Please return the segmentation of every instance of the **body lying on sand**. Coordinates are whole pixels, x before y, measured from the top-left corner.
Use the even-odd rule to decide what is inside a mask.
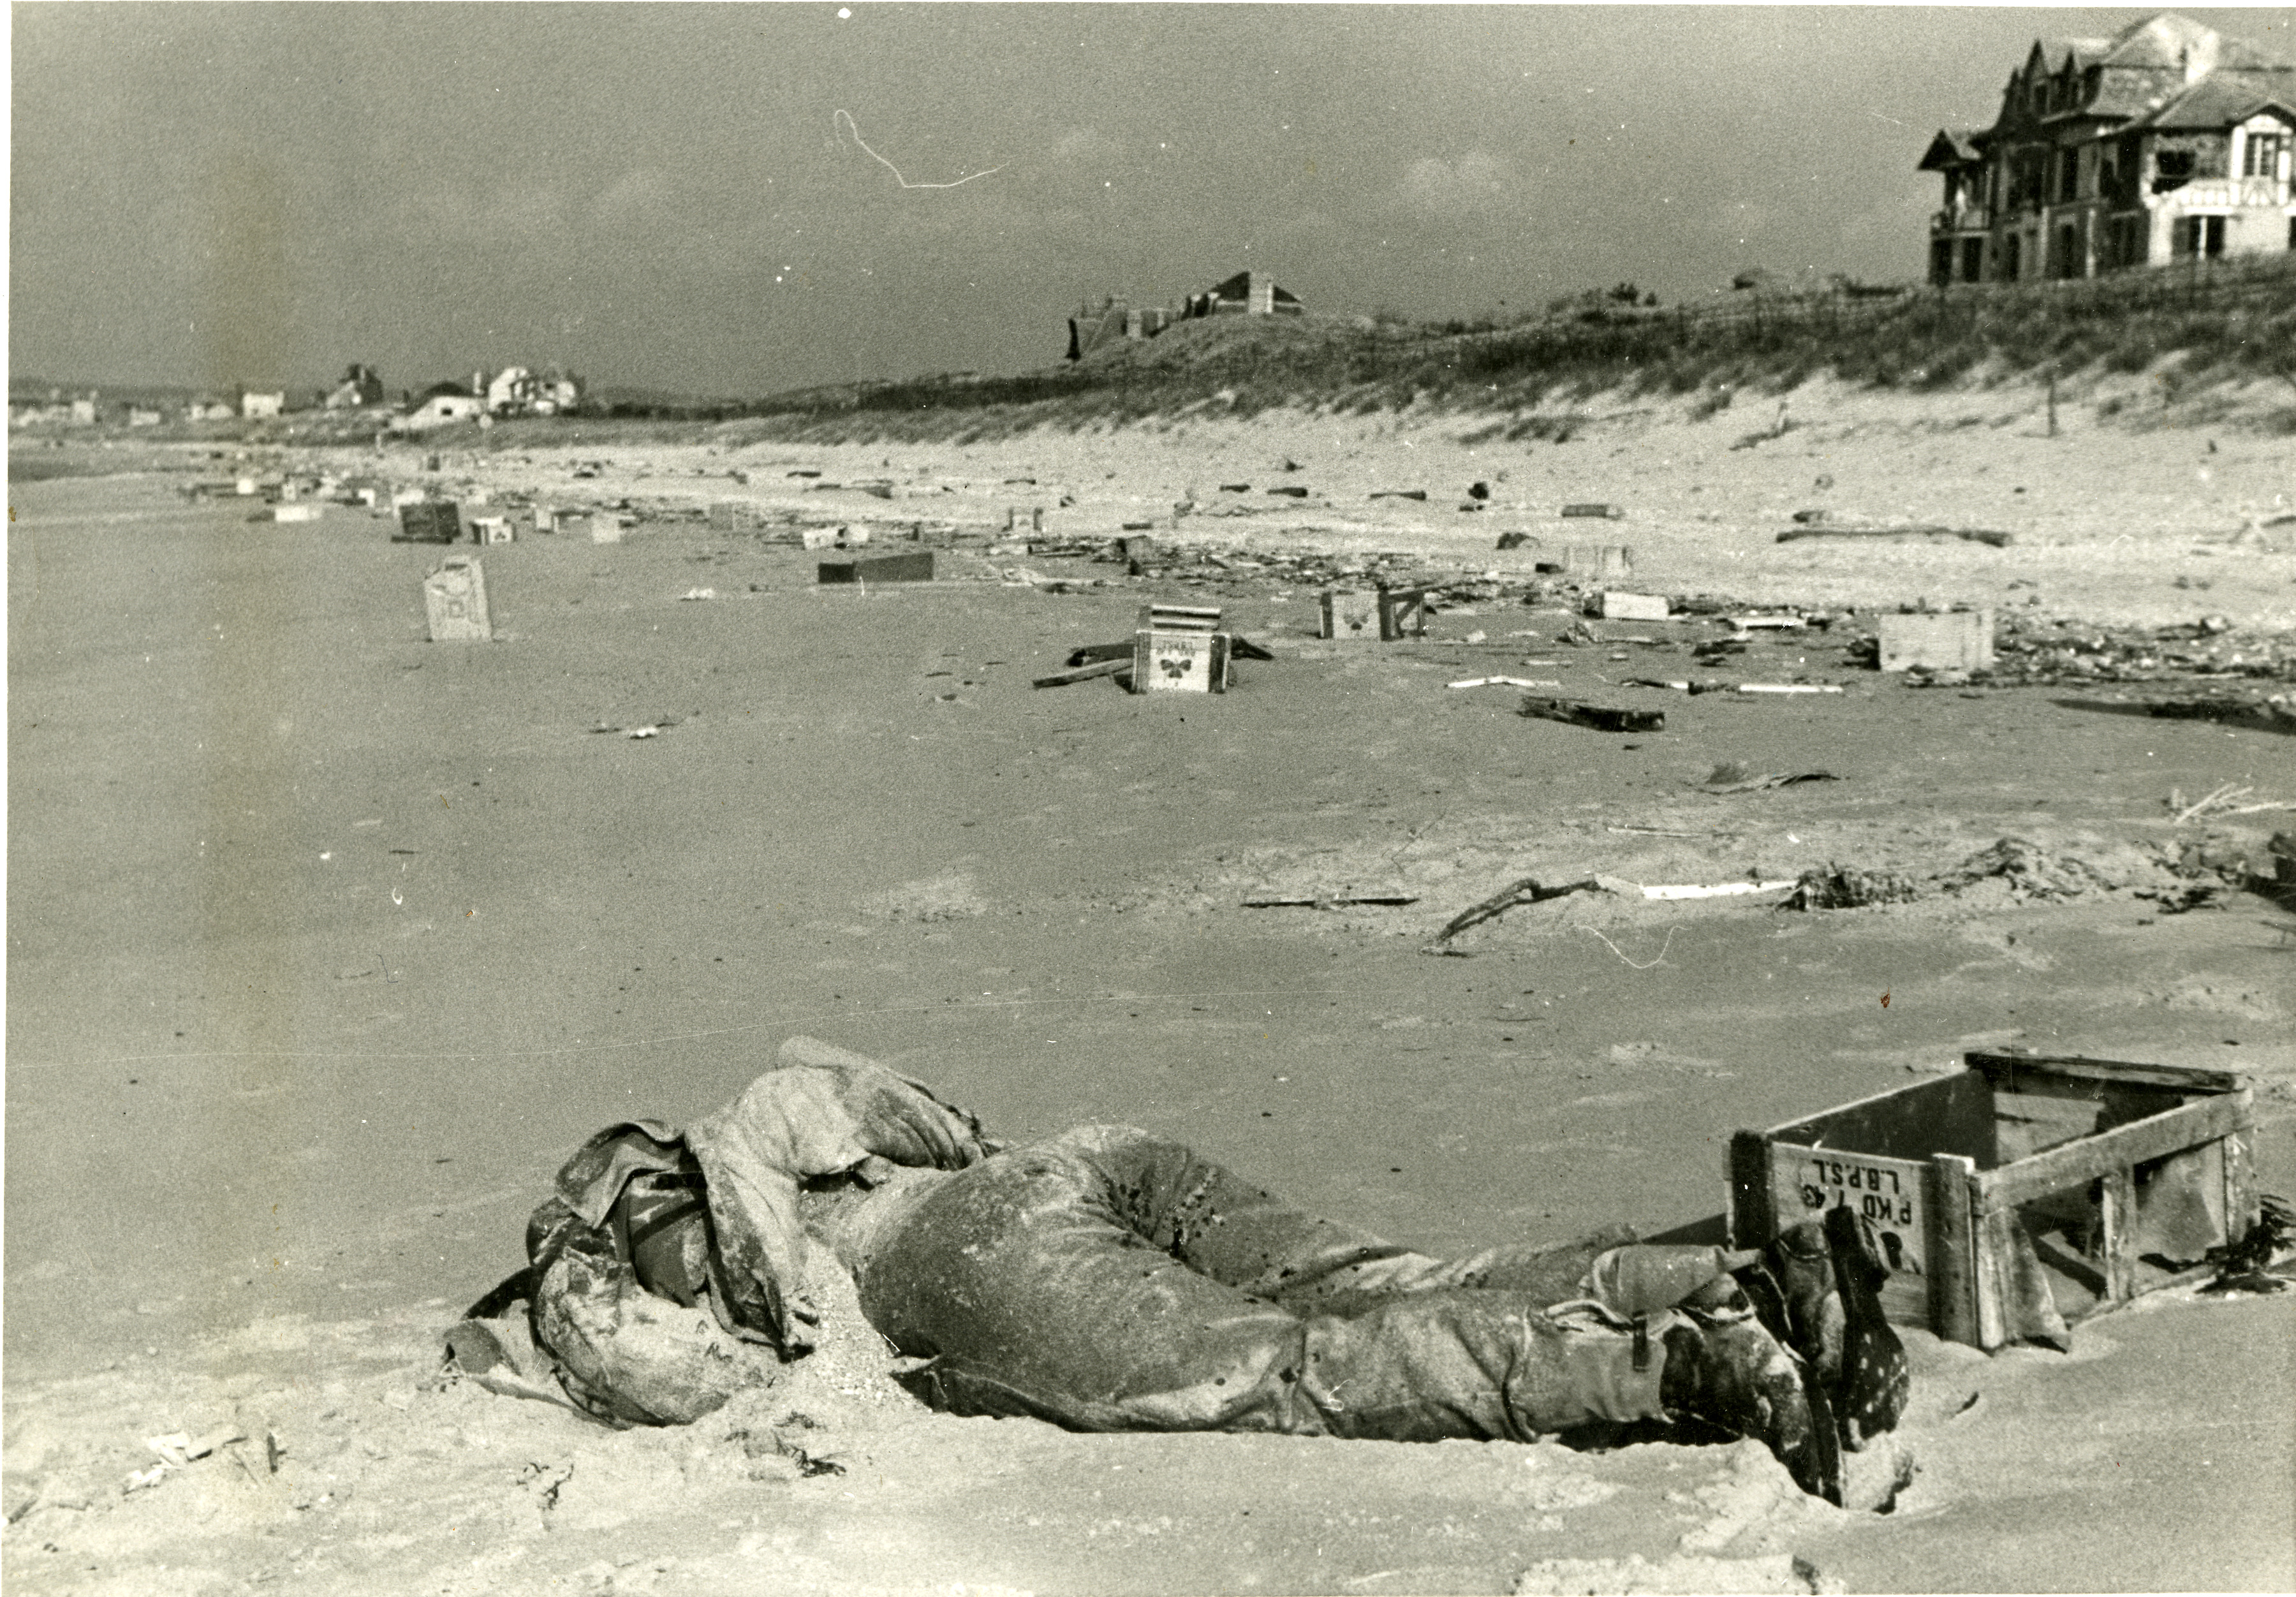
[[[1808,1493],[1842,1502],[1841,1452],[1897,1426],[1910,1380],[1901,1344],[1880,1314],[1874,1240],[1849,1208],[1798,1225],[1765,1255],[1623,1241],[1615,1234],[1557,1245],[1505,1245],[1446,1262],[1307,1214],[1180,1145],[1126,1126],[1086,1126],[1013,1150],[916,1082],[832,1045],[798,1037],[737,1101],[685,1132],[649,1120],[607,1127],[570,1159],[529,1229],[529,1264],[474,1307],[448,1341],[452,1360],[513,1396],[566,1396],[611,1424],[691,1423],[811,1347],[804,1255],[808,1234],[827,1244],[855,1279],[868,1323],[906,1359],[902,1384],[949,1413],[1035,1417],[1083,1430],[1233,1430],[1408,1441],[1609,1437],[1651,1424],[1761,1440]]]

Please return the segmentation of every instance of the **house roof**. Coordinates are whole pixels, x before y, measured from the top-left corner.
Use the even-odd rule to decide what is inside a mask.
[[[450,397],[469,398],[476,397],[467,386],[447,381],[424,389],[420,398],[426,401],[435,397]]]
[[[2168,130],[2188,130],[2228,127],[2266,109],[2276,109],[2284,116],[2296,120],[2296,68],[2274,71],[2218,71],[2201,80],[2139,122],[2140,126]]]
[[[2232,37],[2176,12],[2161,12],[2133,22],[2108,38],[2037,39],[2011,80],[2002,117],[2021,120],[2025,113],[2023,93],[2044,78],[2080,73],[2094,87],[2083,102],[2048,113],[2043,119],[2052,125],[2080,120],[2119,121],[2162,127],[2224,127],[2270,104],[2296,102],[2296,68],[2251,41]],[[1981,151],[2005,124],[1966,135],[1964,142]],[[1930,169],[1941,152],[1934,142],[1920,169]]]
[[[1941,170],[1981,161],[1982,154],[1971,141],[1970,133],[1940,128],[1917,167],[1917,170]]]

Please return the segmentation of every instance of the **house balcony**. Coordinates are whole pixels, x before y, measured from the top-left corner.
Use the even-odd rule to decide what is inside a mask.
[[[2195,179],[2188,181],[2169,192],[2174,208],[2185,212],[2277,208],[2289,202],[2288,186],[2270,177]]]
[[[1989,227],[1990,217],[1988,209],[1980,206],[1964,206],[1934,212],[1931,227],[1933,234],[1986,232]]]

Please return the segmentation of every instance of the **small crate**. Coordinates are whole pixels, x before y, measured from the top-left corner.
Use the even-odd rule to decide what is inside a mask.
[[[1426,590],[1398,591],[1382,589],[1377,596],[1380,636],[1382,641],[1398,641],[1407,636],[1424,637],[1430,611]]]
[[[453,545],[462,537],[459,507],[455,502],[419,500],[398,505],[399,529],[393,536],[393,541]]]
[[[1972,670],[1989,667],[1994,664],[1994,611],[1989,610],[1939,614],[1883,614],[1879,626],[1879,670],[1897,673],[1912,668]]]
[[[1603,577],[1631,577],[1634,568],[1631,546],[1570,545],[1564,547],[1562,565],[1566,573],[1574,576]]]
[[[934,577],[934,553],[931,550],[818,563],[817,581],[824,585],[880,583],[931,582]]]
[[[1728,1181],[1733,1244],[1758,1248],[1799,1220],[1847,1204],[1868,1219],[1891,1273],[1879,1295],[1887,1318],[1989,1351],[2017,1337],[2020,1304],[2039,1290],[2063,1324],[2185,1278],[2210,1248],[2244,1236],[2259,1214],[2252,1161],[2253,1095],[2245,1077],[2218,1071],[2077,1058],[1970,1052],[1963,1072],[1892,1091],[1763,1132],[1741,1131],[1732,1137]]]
[[[423,590],[431,642],[491,642],[492,631],[482,564],[476,556],[447,556],[424,580]]]
[[[471,519],[471,542],[482,545],[505,545],[514,541],[515,534],[511,520],[503,516],[482,516]]]
[[[1326,590],[1320,597],[1320,635],[1324,638],[1379,637],[1380,610],[1377,594]]]
[[[1604,589],[1589,610],[1603,618],[1633,620],[1664,620],[1669,618],[1669,602],[1664,596],[1639,594]]]
[[[1225,692],[1231,680],[1230,634],[1189,630],[1177,632],[1144,629],[1135,633],[1132,681],[1134,692]]]
[[[709,527],[713,533],[733,534],[751,533],[758,529],[760,520],[758,506],[753,501],[733,499],[714,501],[709,508]]]

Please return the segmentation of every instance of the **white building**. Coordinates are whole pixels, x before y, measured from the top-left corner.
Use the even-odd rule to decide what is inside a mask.
[[[242,418],[266,418],[280,416],[283,412],[285,398],[284,391],[265,393],[242,391],[239,413]]]
[[[443,385],[428,392],[418,407],[397,419],[396,425],[402,431],[417,432],[457,422],[479,419],[487,414],[487,402],[480,397],[450,385]]]

